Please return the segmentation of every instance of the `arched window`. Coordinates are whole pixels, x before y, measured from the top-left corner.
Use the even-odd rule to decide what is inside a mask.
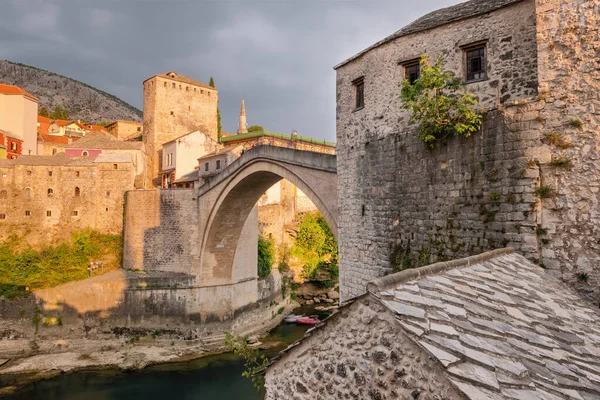
[[[25,189],[25,197],[27,198],[31,198],[32,196],[32,189],[28,187],[26,188]]]
[[[79,187],[75,187],[75,196],[78,197],[80,196],[81,192]]]
[[[7,192],[6,190],[2,190],[1,192],[0,190],[0,198],[2,199],[6,199],[8,197]]]
[[[53,189],[52,188],[48,188],[47,193],[48,197],[52,197],[53,193]]]
[[[82,156],[88,156],[89,155],[88,151],[83,151],[82,154]]]

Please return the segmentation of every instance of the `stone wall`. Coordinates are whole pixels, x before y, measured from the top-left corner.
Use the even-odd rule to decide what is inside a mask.
[[[132,137],[138,136],[142,136],[143,132],[143,124],[139,122],[133,121],[129,121],[120,120],[112,122],[104,127],[114,136],[120,140],[125,140]]]
[[[325,328],[315,330],[289,353],[285,355],[266,371],[267,400],[300,399],[418,399],[456,400],[463,399],[446,378],[443,371],[434,361],[397,327],[395,318],[383,306],[368,298],[342,309],[327,321]]]
[[[600,301],[600,85],[600,56],[598,52],[600,45],[600,5],[594,1],[550,0],[537,0],[537,30],[539,77],[540,84],[539,95],[535,104],[535,118],[539,119],[541,132],[539,166],[541,184],[555,190],[556,197],[543,200],[538,210],[539,226],[548,232],[540,238],[541,258],[544,266],[557,276],[574,285],[591,296],[596,302]]]
[[[13,234],[24,236],[28,243],[35,246],[45,245],[64,241],[73,232],[91,228],[104,233],[121,234],[123,225],[123,215],[124,193],[134,188],[134,172],[132,163],[96,163],[93,159],[68,162],[62,158],[46,157],[44,162],[39,162],[42,158],[34,158],[30,165],[26,163],[29,158],[22,156],[16,165],[9,166],[5,163],[0,166],[0,214],[4,214],[5,218],[0,220],[0,242]]]
[[[521,253],[547,267],[591,293],[599,277],[592,271],[599,258],[598,227],[598,97],[598,76],[596,48],[598,44],[598,7],[588,2],[529,0],[480,16],[392,40],[339,67],[337,71],[337,118],[340,224],[340,255],[342,300],[362,294],[367,281],[396,269],[482,252],[496,247],[513,246]],[[408,124],[408,112],[402,111],[398,87],[404,77],[398,62],[423,53],[446,58],[448,68],[460,77],[463,73],[461,44],[487,39],[488,80],[466,86],[487,110],[482,130],[469,139],[450,138],[429,151],[418,139],[417,127]],[[354,111],[353,79],[365,75],[365,108]],[[547,187],[555,197],[545,199]]]

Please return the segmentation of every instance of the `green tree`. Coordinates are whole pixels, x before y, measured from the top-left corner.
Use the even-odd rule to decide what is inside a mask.
[[[260,234],[258,241],[258,273],[259,279],[268,276],[271,272],[271,268],[273,263],[274,255],[274,244],[272,240],[267,240]]]
[[[66,109],[62,108],[58,105],[57,105],[52,113],[49,114],[49,118],[54,119],[68,120],[68,114]]]
[[[217,102],[217,131],[219,140],[220,140],[222,135],[221,134],[222,130],[221,125],[221,121],[220,110]],[[215,85],[213,77],[212,76],[210,77],[209,86],[215,88]]]
[[[298,259],[303,263],[303,269],[304,277],[309,280],[313,280],[320,276],[320,270],[328,270],[330,281],[337,281],[338,273],[338,247],[337,242],[331,230],[323,217],[318,213],[305,215],[300,224],[296,240],[291,250],[292,255]],[[333,285],[336,282],[327,282]]]
[[[420,123],[419,134],[421,140],[430,147],[433,148],[436,141],[453,136],[461,136],[468,137],[480,129],[482,124],[482,114],[476,110],[477,100],[473,94],[465,90],[465,84],[459,79],[454,76],[452,72],[445,71],[442,58],[438,58],[432,66],[429,62],[429,57],[423,56],[420,61],[421,71],[420,77],[411,84],[407,79],[403,82],[401,91],[402,107],[412,112],[410,123]]]
[[[253,125],[248,128],[248,132],[263,132],[264,130],[264,128],[262,126],[258,125]]]
[[[44,106],[43,106],[39,109],[38,114],[39,116],[48,117],[49,117],[49,113],[48,109]]]
[[[248,336],[239,336],[234,337],[230,332],[226,332],[226,336],[223,343],[228,350],[245,359],[245,369],[241,376],[251,379],[256,389],[259,390],[264,386],[265,381],[263,375],[256,375],[256,373],[264,369],[268,365],[269,359],[263,355],[260,355],[258,349],[251,347],[248,342]]]

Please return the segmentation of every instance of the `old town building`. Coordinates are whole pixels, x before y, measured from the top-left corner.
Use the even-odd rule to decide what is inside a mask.
[[[474,0],[428,14],[336,66],[337,127],[340,223],[340,275],[343,301],[363,294],[368,281],[396,269],[478,253],[498,247],[510,246],[598,301],[600,297],[600,221],[599,146],[600,112],[598,55],[600,18],[597,2],[562,0]],[[421,72],[415,61],[423,55],[444,60],[445,68],[466,83],[466,90],[476,95],[485,114],[482,130],[468,138],[447,138],[429,150],[418,137],[418,126],[409,123],[410,113],[403,109],[399,89],[404,79],[414,79]]]
[[[143,123],[135,121],[118,120],[109,124],[105,127],[109,132],[119,140],[130,140],[135,138],[139,138],[141,140],[143,133]]]
[[[0,159],[14,159],[22,154],[23,146],[23,142],[21,138],[17,135],[9,131],[4,130],[0,129],[0,150]]]
[[[122,229],[123,215],[124,192],[134,189],[135,171],[130,154],[100,154],[94,157],[68,157],[64,153],[54,156],[22,156],[13,160],[0,160],[0,241],[11,235],[23,235],[26,242],[35,245],[64,240],[71,232],[91,228],[107,233],[120,234]]]
[[[4,136],[11,134],[13,138],[22,143],[22,148],[19,152],[12,150],[12,154],[22,154],[33,155],[37,154],[36,118],[38,110],[38,104],[39,100],[34,96],[19,87],[10,85],[0,84],[0,130],[10,133]]]

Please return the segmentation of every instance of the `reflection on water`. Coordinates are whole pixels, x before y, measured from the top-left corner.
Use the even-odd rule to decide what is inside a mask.
[[[128,372],[112,371],[88,371],[62,375],[52,379],[36,382],[8,398],[22,400],[112,400],[119,399],[135,400],[139,399],[148,400],[156,399],[161,400],[191,399],[198,400],[258,400],[264,398],[264,392],[258,392],[253,386],[251,381],[240,376],[244,369],[242,360],[229,353],[199,359],[183,363],[164,364],[149,367],[141,371]],[[270,358],[290,343],[300,338],[309,327],[283,323],[270,332],[268,340],[279,344],[265,352]],[[310,313],[310,310],[295,310],[296,313]]]

